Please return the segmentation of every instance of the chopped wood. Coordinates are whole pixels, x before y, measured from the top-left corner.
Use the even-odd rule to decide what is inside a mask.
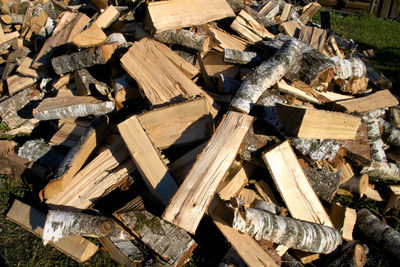
[[[248,181],[248,179],[253,170],[253,167],[249,164],[247,164],[242,167],[239,170],[226,184],[223,188],[218,191],[218,194],[221,200],[229,201],[232,197],[235,197],[238,192],[247,185]]]
[[[199,58],[198,60],[200,65],[203,69],[205,73],[204,74],[210,77],[214,77],[216,78],[220,76],[221,75],[226,76],[233,79],[239,72],[240,68],[237,66],[233,64],[226,63],[224,60],[224,54],[220,52],[214,51],[209,51],[203,58]]]
[[[286,141],[273,149],[263,154],[263,158],[274,181],[293,218],[305,220],[306,221],[318,223],[333,227],[333,225],[329,217],[304,173],[290,145],[289,141]]]
[[[82,117],[90,115],[101,115],[106,114],[114,110],[114,103],[110,101],[102,101],[90,96],[73,96],[71,97],[61,97],[47,98],[40,103],[33,111],[33,116],[40,120],[50,120],[64,118],[71,118]]]
[[[307,101],[314,104],[321,104],[321,101],[319,100],[315,97],[293,86],[289,85],[283,80],[282,80],[277,83],[277,87],[279,91],[292,95],[301,100]]]
[[[293,7],[294,6],[288,3],[285,3],[284,7],[280,16],[280,20],[283,21],[289,20],[288,19],[290,15],[291,10]]]
[[[105,9],[103,13],[100,14],[97,18],[94,23],[101,29],[104,29],[109,27],[113,22],[117,20],[120,14],[118,10],[112,5],[110,5]]]
[[[132,158],[135,163],[151,193],[165,205],[167,205],[175,192],[178,188],[175,182],[169,172],[165,164],[162,160],[158,150],[154,146],[139,120],[137,116],[133,116],[118,125],[118,128],[125,143],[130,153]]]
[[[79,143],[81,136],[85,134],[87,128],[71,122],[64,122],[58,130],[53,136],[50,141],[50,143],[64,146],[69,148],[73,148],[74,147]]]
[[[317,161],[329,158],[329,159],[333,159],[336,155],[341,146],[341,145],[334,140],[328,139],[314,139],[296,138],[292,138],[290,142],[294,146],[296,150],[300,151],[304,155],[308,155],[312,160]]]
[[[0,17],[2,22],[4,22],[6,24],[23,24],[24,16],[24,15],[13,14],[11,15],[1,15]]]
[[[375,178],[383,180],[400,181],[400,168],[396,164],[390,163],[386,163],[372,162],[370,166],[368,167],[364,167],[361,173],[368,173],[369,176]]]
[[[167,222],[145,210],[141,211],[130,210],[126,210],[122,209],[113,213],[114,216],[119,220],[140,240],[158,254],[163,259],[173,266],[182,266],[187,258],[188,258],[197,245],[195,241],[182,229],[174,225]]]
[[[8,175],[12,175],[13,179],[17,179],[21,177],[27,169],[29,166],[29,160],[25,158],[19,156],[14,152],[10,152],[6,155],[0,155],[0,174]],[[3,145],[4,143],[0,144]]]
[[[82,48],[92,47],[97,46],[103,43],[107,40],[107,36],[105,34],[98,25],[97,23],[93,23],[90,27],[80,33],[73,38],[72,41],[77,47]]]
[[[230,166],[239,149],[240,144],[254,119],[247,115],[234,112],[229,112],[221,123],[208,144],[199,157],[183,183],[170,202],[163,215],[163,219],[175,224],[189,232],[194,233],[203,215],[211,201],[217,187]],[[187,205],[189,202],[194,204]]]
[[[338,231],[340,231],[342,238],[347,241],[352,241],[353,239],[353,230],[356,222],[357,216],[356,210],[334,203],[331,207],[330,210],[329,214],[335,227]]]
[[[22,76],[17,74],[7,78],[7,83],[9,95],[13,95],[35,84],[37,80],[38,79],[30,77]]]
[[[355,57],[348,59],[340,59],[340,57],[332,57],[334,58],[330,58],[335,61],[336,65],[335,72],[335,79],[340,79],[344,80],[348,79],[352,77],[356,77],[361,78],[366,76],[367,72],[367,68],[365,64],[360,58],[356,57]]]
[[[240,190],[241,191],[237,194],[237,198],[244,202],[246,206],[251,206],[254,202],[258,200],[262,200],[262,197],[255,191],[251,189],[247,188],[244,188]]]
[[[301,29],[300,33],[299,40],[314,48],[319,51],[321,51],[325,45],[327,36],[327,31],[319,28],[317,27],[312,27],[306,26]]]
[[[360,118],[341,113],[330,112],[322,110],[313,109],[309,108],[277,104],[277,112],[279,120],[285,128],[286,132],[292,136],[303,138],[328,139],[354,139],[361,122]],[[318,124],[314,123],[318,120]]]
[[[259,55],[257,53],[249,51],[233,50],[235,49],[224,48],[224,61],[228,63],[239,64],[244,64],[242,65],[249,64],[253,64],[258,63],[261,59]]]
[[[301,17],[300,15],[300,20],[305,24],[321,9],[321,5],[320,4],[316,2],[312,2],[305,11],[304,8]]]
[[[205,98],[199,98],[194,100],[153,110],[142,114],[137,117],[143,127],[146,131],[154,146],[164,149],[174,145],[181,145],[193,143],[209,138],[211,136],[213,129],[212,117],[210,116],[207,101]]]
[[[102,10],[107,8],[108,6],[108,1],[106,0],[90,0],[90,1],[98,10],[102,11]]]
[[[123,266],[132,267],[136,267],[142,263],[145,259],[143,252],[129,240],[125,237],[117,238],[102,237],[98,239],[104,248],[110,255],[111,258],[119,264]]]
[[[242,84],[231,103],[231,107],[245,113],[249,113],[252,107],[262,94],[266,90],[276,83],[284,76],[301,52],[301,43],[294,40],[285,43],[281,49],[273,57],[268,60],[263,62],[255,71],[250,74]]]
[[[39,237],[42,237],[43,233],[43,230],[45,226],[46,216],[39,211],[34,208],[27,205],[23,203],[16,199],[7,214],[7,219],[8,219],[18,224],[27,230]],[[74,236],[76,237],[68,237],[62,238],[55,242],[50,242],[50,244],[62,252],[71,257],[79,262],[84,262],[93,256],[97,252],[98,248],[96,245],[82,237]]]
[[[392,210],[392,213],[397,217],[400,210],[400,186],[398,185],[390,185],[389,187],[392,192],[391,191],[391,196],[385,208],[384,213],[387,213]]]
[[[95,65],[102,65],[106,63],[105,58],[104,58],[100,48],[93,50],[89,49],[67,55],[64,55],[57,57],[51,59],[51,63],[53,68],[56,73],[60,75],[71,72],[75,70],[91,67]]]
[[[363,196],[367,189],[369,185],[369,178],[367,174],[365,174],[361,176],[354,176],[350,179],[344,183],[340,185],[340,188],[354,193],[358,193],[360,195],[360,199]]]
[[[346,150],[346,156],[353,162],[359,166],[364,166],[369,165],[371,161],[370,144],[368,140],[368,136],[366,123],[362,122],[361,126],[357,131],[356,138],[353,140],[346,140],[341,142],[343,146]]]
[[[284,245],[291,248],[299,249],[303,251],[328,254],[334,250],[341,243],[341,237],[338,231],[331,227],[309,222],[297,220],[292,218],[279,216],[274,214],[257,209],[247,208],[244,215],[241,215],[237,208],[235,210],[232,224],[233,228],[237,229],[241,232],[247,233],[254,237],[257,240],[263,239]],[[311,233],[318,233],[315,235]]]
[[[292,37],[298,37],[300,33],[302,26],[298,24],[295,20],[291,20],[282,23],[278,26],[281,32],[282,32]]]
[[[304,172],[310,182],[311,185],[318,197],[328,202],[331,202],[336,192],[339,187],[340,177],[340,172],[332,172],[328,170],[324,169],[319,170],[312,168],[304,168]]]
[[[341,173],[340,176],[340,180],[339,185],[341,185],[345,183],[351,179],[352,177],[353,179],[354,174],[352,166],[347,162],[345,162],[340,168]]]
[[[352,241],[354,242],[349,242],[342,247],[335,257],[328,257],[327,266],[331,267],[346,266],[362,267],[367,263],[367,258],[368,248],[362,244],[357,241]]]
[[[399,104],[397,98],[392,95],[389,90],[383,90],[374,93],[368,96],[347,100],[340,100],[335,102],[335,104],[339,109],[349,113],[363,113],[371,111],[378,109],[390,107],[395,106]]]
[[[249,44],[249,42],[244,40],[240,38],[229,34],[217,27],[208,25],[208,29],[214,36],[219,43],[219,46],[223,49],[232,49],[242,51],[244,51]]]
[[[377,190],[373,189],[374,188],[370,185],[368,185],[365,191],[365,196],[369,199],[379,202],[383,201],[383,199]]]
[[[182,29],[176,29],[172,30],[169,30],[158,33],[153,36],[157,41],[168,44],[175,44],[190,48],[201,52],[208,51],[210,43],[210,37],[204,34],[186,30]]]
[[[149,2],[147,8],[146,27],[152,31],[157,33],[162,31],[181,28],[195,25],[199,25],[207,23],[211,21],[218,20],[228,17],[234,17],[235,15],[231,8],[225,0],[194,0],[189,3],[184,0],[174,0],[168,1]]]
[[[273,192],[269,184],[264,180],[259,180],[261,181],[256,181],[254,182],[254,186],[257,192],[263,200],[268,202],[271,203],[277,204],[278,203],[277,198]]]
[[[400,259],[400,233],[396,231],[385,223],[381,221],[367,209],[365,208],[357,211],[357,221],[356,226],[359,231],[366,237],[373,241],[377,245],[384,250],[390,254],[398,260]]]
[[[250,16],[246,11],[242,10],[238,15],[234,21],[232,23],[230,27],[237,32],[244,38],[250,41],[255,43],[262,40],[267,37],[270,38],[274,38],[275,36],[266,29]]]
[[[85,95],[89,95],[92,94],[91,89],[96,89],[96,91],[103,95],[108,95],[110,92],[112,90],[108,87],[106,83],[101,82],[97,80],[91,75],[87,69],[79,69],[74,72],[74,79],[77,93],[81,96]]]
[[[121,59],[122,64],[132,78],[136,80],[150,102],[154,105],[161,105],[175,100],[181,98],[187,98],[202,94],[207,96],[202,90],[171,62],[165,54],[166,49],[161,50],[162,44],[147,38],[144,38],[133,45]],[[212,115],[215,113],[212,100],[208,97]],[[170,49],[168,53],[173,53]],[[176,84],[181,85],[177,88]],[[152,53],[147,52],[152,50]]]

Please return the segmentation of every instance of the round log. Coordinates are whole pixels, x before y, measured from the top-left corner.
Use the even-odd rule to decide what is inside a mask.
[[[355,176],[340,186],[340,188],[351,192],[360,194],[360,196],[361,198],[364,194],[368,186],[369,182],[369,178],[367,174],[365,174],[361,176]]]
[[[334,258],[329,258],[329,263],[327,263],[327,267],[340,267],[344,266],[353,267],[361,267],[365,265],[367,257],[366,256],[367,252],[366,246],[356,241],[353,241],[348,243],[342,247],[338,253],[335,254],[338,255]]]

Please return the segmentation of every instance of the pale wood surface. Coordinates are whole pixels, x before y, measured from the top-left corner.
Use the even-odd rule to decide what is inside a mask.
[[[119,17],[119,13],[117,9],[114,6],[110,5],[105,9],[103,13],[101,13],[95,21],[94,23],[95,23],[102,29],[104,29],[108,27]]]
[[[37,210],[23,203],[18,200],[15,200],[11,208],[7,214],[7,218],[12,221],[20,225],[37,236],[41,238],[43,234],[43,230],[46,220],[46,216]],[[82,237],[65,237],[56,242],[50,244],[52,245],[62,252],[66,254],[79,262],[83,262],[87,260],[97,252],[98,248],[96,245]]]
[[[320,51],[322,50],[326,42],[327,32],[327,31],[316,27],[312,27],[306,26],[302,28],[300,33],[299,40]]]
[[[72,39],[72,41],[77,47],[82,48],[97,46],[101,44],[107,40],[107,36],[106,35],[96,23],[93,23],[89,28],[83,31],[77,35]]]
[[[223,188],[219,190],[218,194],[221,199],[224,200],[228,201],[229,200],[233,197],[235,197],[238,192],[247,185],[250,174],[251,175],[253,168],[251,164],[247,163],[239,169],[239,170]]]
[[[36,83],[37,79],[35,78],[24,76],[16,74],[7,78],[7,83],[9,94],[9,95],[13,95],[31,86]]]
[[[321,7],[321,5],[320,4],[316,2],[311,2],[313,3],[310,3],[307,9],[303,10],[303,12],[301,16],[300,15],[300,20],[305,24],[318,12]]]
[[[169,106],[146,112],[138,116],[138,118],[143,127],[147,132],[155,147],[163,148],[167,148],[173,145],[182,145],[206,139],[211,136],[213,128],[212,118],[209,114],[208,104],[206,98],[200,98],[192,101]]]
[[[301,100],[304,100],[314,104],[321,104],[321,103],[318,99],[313,96],[308,94],[302,90],[299,89],[293,86],[287,84],[285,81],[282,80],[277,83],[278,90],[288,94],[292,95]]]
[[[355,139],[358,128],[361,124],[361,118],[342,113],[314,109],[303,107],[285,105],[281,104],[277,104],[277,112],[279,120],[283,125],[288,134],[302,138],[323,139]]]
[[[235,15],[232,9],[225,0],[194,0],[190,1],[182,0],[171,0],[169,1],[150,2],[148,5],[148,11],[147,24],[146,26],[156,32],[161,32],[167,30],[174,29],[196,25],[206,24],[208,22],[228,17],[234,17]]]
[[[144,130],[137,116],[133,116],[118,125],[118,128],[125,143],[134,161],[151,193],[164,204],[167,205],[173,195],[178,188],[173,178],[168,171],[168,169],[162,160],[159,153],[155,148],[153,144]]]
[[[61,145],[71,148],[75,147],[79,142],[80,139],[84,134],[87,129],[88,128],[80,126],[75,123],[65,122],[58,130],[53,136],[50,141],[50,143]]]
[[[378,191],[371,187],[371,185],[368,185],[364,193],[366,197],[372,200],[379,202],[383,201],[383,199],[380,195]]]
[[[356,210],[343,206],[334,203],[331,207],[329,214],[335,227],[341,234],[343,239],[347,241],[352,241],[353,239],[353,231],[356,221],[357,217]]]
[[[274,38],[275,36],[267,30],[264,26],[260,24],[249,15],[246,11],[242,10],[238,15],[234,21],[232,23],[230,27],[238,33],[244,38],[250,41],[255,43],[262,40],[267,37],[270,38]]]
[[[271,150],[263,154],[263,158],[286,205],[293,218],[299,219],[311,222],[322,224],[333,227],[333,225],[328,215],[311,186],[300,165],[288,140]]]
[[[220,44],[218,45],[222,48],[234,49],[235,50],[244,51],[246,48],[250,43],[249,42],[232,35],[229,34],[217,27],[208,25],[208,30],[212,33],[213,33],[215,37],[218,41]]]
[[[253,117],[235,112],[229,112],[216,131],[208,144],[199,157],[183,183],[169,204],[163,215],[164,219],[179,226],[189,232],[194,233],[203,215],[211,201],[217,187],[232,163],[238,151],[240,145],[245,135],[253,122]]]

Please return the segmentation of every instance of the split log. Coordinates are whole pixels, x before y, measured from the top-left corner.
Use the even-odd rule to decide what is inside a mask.
[[[360,199],[363,196],[369,184],[369,179],[368,175],[365,174],[361,176],[355,176],[340,186],[340,188],[351,192],[356,193],[360,195]]]
[[[340,171],[335,173],[325,169],[320,170],[316,169],[310,167],[310,168],[303,169],[306,175],[318,197],[328,202],[331,202],[336,192],[339,187],[340,177]]]
[[[234,17],[235,15],[231,8],[225,0],[194,0],[189,3],[187,1],[177,0],[169,1],[150,2],[147,7],[146,19],[145,27],[153,32],[158,33],[167,30],[176,29],[196,25],[200,25],[205,24],[211,21],[218,20],[228,17]]]
[[[321,9],[321,5],[320,4],[316,2],[313,2],[308,5],[307,4],[307,9],[304,10],[305,6],[303,9],[302,15],[300,16],[300,20],[305,24],[310,20],[311,20],[314,15]]]
[[[347,162],[344,162],[343,166],[340,167],[340,170],[341,172],[339,185],[341,185],[345,183],[351,179],[352,177],[353,179],[354,174],[352,166]]]
[[[99,93],[103,95],[107,95],[109,94],[111,90],[107,85],[106,83],[101,82],[97,80],[91,75],[87,69],[79,69],[74,72],[74,79],[77,92],[80,96],[93,94],[92,93],[90,88],[95,88]]]
[[[24,60],[31,51],[27,48],[23,47],[23,48],[13,52],[8,55],[7,59],[6,64],[4,67],[4,69],[2,75],[2,80],[6,80],[10,74],[11,74],[15,67],[16,66],[21,64],[19,63],[24,61]]]
[[[281,80],[276,85],[279,91],[283,92],[283,93],[291,95],[300,100],[306,101],[315,104],[321,104],[321,102],[318,98],[313,96],[306,92],[293,86],[289,85],[283,80]]]
[[[85,48],[98,46],[103,43],[107,40],[107,36],[106,35],[97,24],[98,23],[92,23],[92,25],[85,30],[80,33],[73,38],[72,41],[77,47],[81,48]]]
[[[317,161],[325,159],[333,159],[336,155],[341,146],[336,140],[324,139],[315,139],[295,138],[291,138],[290,141],[293,146],[304,155],[308,155],[312,160]]]
[[[84,117],[90,115],[101,115],[109,113],[114,110],[114,103],[110,101],[102,101],[90,96],[73,96],[71,97],[61,97],[47,98],[40,103],[32,112],[34,117],[40,120],[50,120],[64,118],[69,118]]]
[[[22,176],[29,166],[30,161],[27,159],[19,156],[14,152],[10,152],[6,155],[0,155],[0,174],[8,175],[12,175],[14,179],[18,179]]]
[[[233,49],[241,51],[244,51],[249,44],[250,46],[249,42],[245,40],[225,32],[216,26],[206,25],[206,30],[212,34],[219,43],[219,47],[223,49],[227,48],[228,49]]]
[[[393,209],[392,213],[397,217],[400,210],[400,186],[398,185],[392,185],[388,187],[392,190],[391,196],[385,208],[384,213],[386,213]]]
[[[371,163],[371,159],[370,144],[368,140],[368,136],[366,123],[362,122],[360,127],[357,132],[355,140],[351,140],[339,141],[346,150],[346,156],[353,162],[359,166],[363,167],[368,165]]]
[[[57,57],[51,59],[51,63],[53,68],[56,73],[60,75],[71,72],[75,70],[87,68],[96,65],[100,64],[101,65],[106,63],[106,62],[103,56],[100,47],[95,50],[84,50],[80,52],[72,53],[68,55],[64,55]]]
[[[141,211],[129,210],[122,209],[115,212],[112,214],[119,220],[139,239],[159,255],[163,259],[173,266],[181,266],[190,255],[197,245],[195,241],[182,229],[163,220],[145,210]]]
[[[206,147],[199,156],[195,164],[170,202],[163,215],[163,219],[175,224],[189,232],[194,233],[203,215],[210,203],[219,183],[227,172],[239,149],[240,144],[253,121],[253,117],[235,112],[229,112],[221,123]]]
[[[11,96],[29,87],[30,87],[36,83],[37,79],[35,78],[23,76],[16,74],[7,78],[7,84],[9,95]]]
[[[158,33],[154,35],[154,39],[160,42],[168,44],[174,44],[179,45],[199,51],[204,52],[209,50],[210,41],[210,37],[204,34],[186,30],[182,29],[175,29],[173,30],[169,30]]]
[[[300,219],[311,222],[318,223],[333,227],[333,225],[329,217],[304,173],[288,140],[266,153],[262,156],[275,183],[293,218]]]
[[[290,106],[281,104],[277,104],[277,113],[279,120],[283,125],[287,133],[293,136],[304,138],[327,139],[354,139],[361,122],[360,118],[341,113],[329,112],[327,111],[295,106]],[[318,124],[315,123],[317,120]]]
[[[125,74],[114,80],[113,92],[115,101],[117,102],[117,107],[123,103],[124,102],[141,97],[138,87],[136,86],[134,81],[129,75]]]
[[[121,237],[123,238],[117,237],[119,238],[113,237],[114,238],[103,237],[99,237],[99,241],[107,252],[109,253],[111,258],[119,264],[123,266],[130,267],[136,267],[142,263],[145,259],[143,252],[135,245],[129,239],[128,241],[126,236]]]
[[[351,267],[362,267],[366,264],[367,258],[368,248],[366,245],[362,244],[357,241],[353,241],[348,243],[341,247],[337,253],[332,253],[335,255],[328,258],[324,263],[325,266],[332,267],[348,266]]]
[[[288,247],[310,252],[327,254],[333,251],[341,242],[341,237],[338,231],[331,227],[322,225],[280,216],[267,212],[251,208],[247,208],[243,217],[236,208],[232,224],[233,228],[237,229],[241,232],[250,234],[252,236],[257,240],[264,239],[276,243],[284,245]]]
[[[385,223],[381,221],[367,209],[364,208],[357,212],[357,221],[356,226],[362,234],[371,240],[375,243],[381,248],[385,251],[392,255],[395,259],[400,260],[400,233],[396,231]]]
[[[285,43],[281,50],[275,54],[272,58],[264,62],[250,75],[246,79],[242,84],[231,103],[231,107],[245,113],[249,113],[252,107],[262,94],[266,90],[280,80],[286,73],[295,61],[295,58],[299,56],[301,52],[301,42],[293,40]]]
[[[236,50],[227,48],[224,48],[224,61],[228,63],[236,64],[240,64],[244,65],[249,64],[257,64],[261,62],[261,58],[260,55],[255,52],[247,51]]]
[[[23,203],[16,199],[7,214],[7,219],[8,219],[18,224],[35,235],[39,237],[43,237],[43,229],[45,226],[46,216],[39,211]],[[55,242],[50,242],[50,244],[62,252],[79,262],[85,262],[90,258],[97,252],[98,248],[96,245],[82,237],[66,237],[62,238]]]
[[[57,131],[50,140],[49,142],[52,144],[61,145],[69,148],[73,148],[78,145],[79,142],[81,138],[86,132],[88,127],[86,125],[82,125],[78,122],[74,122],[66,121],[64,122],[58,123],[62,125],[60,125],[58,130]]]
[[[364,167],[361,172],[362,173],[368,173],[369,177],[377,178],[378,179],[383,180],[400,181],[400,169],[398,165],[391,163],[386,163],[372,162],[372,164],[368,167]]]
[[[295,21],[294,20],[290,20],[282,23],[278,26],[279,31],[292,37],[298,37],[302,26]]]
[[[233,79],[236,77],[240,70],[239,66],[232,64],[227,63],[224,61],[224,57],[223,53],[215,51],[209,51],[204,57],[198,56],[198,62],[200,66],[202,73],[204,79],[209,90],[213,90],[215,87],[209,77],[218,78],[222,76]]]
[[[331,207],[329,214],[335,227],[338,231],[340,231],[342,238],[347,241],[352,241],[353,239],[353,231],[356,221],[357,216],[356,211],[356,210],[334,203]]]
[[[399,128],[400,128],[400,108],[399,106],[389,107],[388,118],[389,121],[394,127]]]
[[[312,27],[306,26],[301,29],[300,33],[299,40],[308,45],[319,51],[323,51],[322,50],[325,45],[327,36],[327,31],[319,28],[317,27]]]
[[[374,189],[374,185],[370,185],[372,184],[368,185],[366,191],[365,190],[365,195],[367,198],[377,202],[381,202],[384,201],[380,194],[377,190]]]
[[[239,169],[236,174],[233,175],[233,177],[229,177],[226,182],[221,182],[218,189],[217,190],[219,196],[221,200],[229,201],[232,197],[235,197],[240,190],[246,186],[248,182],[248,178],[249,178],[254,169],[251,164],[246,164]]]
[[[102,29],[108,28],[113,22],[117,20],[120,14],[118,10],[112,5],[110,5],[105,9],[103,13],[100,14],[97,18],[94,23],[96,24]]]

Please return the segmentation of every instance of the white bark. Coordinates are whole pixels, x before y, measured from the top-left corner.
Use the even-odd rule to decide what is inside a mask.
[[[400,181],[400,169],[398,165],[391,163],[386,163],[372,162],[370,166],[368,167],[364,167],[361,172],[362,173],[368,173],[369,177],[377,178],[378,179],[383,180]]]
[[[386,154],[383,148],[383,143],[380,132],[378,120],[378,117],[384,114],[386,110],[380,109],[379,109],[368,113],[362,116],[362,120],[366,122],[367,126],[367,130],[368,140],[370,144],[371,158],[375,161],[380,163],[384,163],[387,161]]]
[[[341,146],[337,141],[329,139],[313,139],[295,138],[291,138],[290,142],[294,146],[296,150],[300,151],[304,155],[308,155],[312,160],[317,161],[329,158],[331,161],[335,156]]]
[[[380,118],[379,121],[379,125],[384,128],[383,137],[384,140],[391,145],[398,147],[400,147],[400,129],[399,129],[395,127],[384,119]]]

